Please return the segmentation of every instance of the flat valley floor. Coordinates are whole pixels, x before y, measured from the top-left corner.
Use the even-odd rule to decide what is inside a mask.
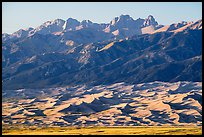
[[[4,135],[202,135],[202,126],[175,126],[143,126],[131,127],[120,126],[116,127],[49,127],[45,128],[31,127],[4,127],[2,131],[3,136]]]

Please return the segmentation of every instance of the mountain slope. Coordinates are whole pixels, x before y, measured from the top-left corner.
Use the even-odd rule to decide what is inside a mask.
[[[11,61],[12,57],[4,56],[4,59],[8,58],[9,60],[3,62],[5,65],[2,72],[3,86],[6,89],[26,88],[34,88],[64,85],[76,85],[85,83],[89,85],[108,84],[125,81],[131,83],[149,82],[157,80],[164,81],[171,81],[173,82],[182,80],[197,81],[202,81],[201,75],[202,73],[202,29],[195,29],[191,28],[177,33],[171,32],[163,32],[151,34],[136,35],[127,39],[116,41],[99,42],[87,44],[83,44],[74,46],[56,45],[56,47],[52,46],[50,51],[45,51],[51,48],[43,45],[43,40],[39,43],[40,47],[32,53],[30,48],[26,53],[31,55],[28,57],[23,54],[19,53],[19,57],[23,56],[21,59],[16,59],[14,55],[7,53],[15,59],[10,65],[6,62]],[[45,44],[54,43],[51,41],[45,42]],[[24,41],[18,42],[27,45],[25,43],[26,39]],[[45,61],[40,61],[44,58],[49,59]],[[39,59],[34,59],[36,54]],[[59,40],[56,35],[52,40],[55,38]],[[19,48],[24,48],[22,44]],[[41,47],[45,48],[41,52]],[[34,46],[29,44],[32,49]],[[25,60],[31,60],[30,62]]]

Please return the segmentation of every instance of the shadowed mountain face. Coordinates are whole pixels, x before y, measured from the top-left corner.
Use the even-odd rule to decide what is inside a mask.
[[[6,34],[2,34],[2,71],[3,89],[35,88],[54,87],[62,85],[70,85],[85,84],[89,85],[112,84],[118,82],[125,82],[133,84],[142,82],[163,81],[167,82],[186,81],[202,81],[202,20],[194,22],[183,22],[166,26],[160,25],[156,21],[153,16],[149,16],[145,19],[139,19],[135,20],[128,15],[123,15],[115,18],[108,24],[99,24],[86,20],[80,22],[75,19],[70,18],[65,21],[58,19],[53,21],[49,21],[36,28],[31,28],[24,30],[20,30],[10,35]]]
[[[195,125],[202,125],[202,82],[177,82],[171,83],[154,81],[156,82],[136,84],[118,83],[110,85],[90,86],[84,85],[60,87],[51,88],[35,89],[3,90],[2,95],[3,99],[2,106],[2,124],[12,125],[16,124],[21,125],[52,126],[94,126],[128,126],[149,125],[153,126],[164,125]]]

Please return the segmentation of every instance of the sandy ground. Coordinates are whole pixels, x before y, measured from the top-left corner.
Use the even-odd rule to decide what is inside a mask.
[[[31,125],[64,126],[76,125],[79,126],[87,126],[92,125],[97,126],[127,126],[150,125],[154,126],[161,125],[202,125],[202,82],[184,82],[168,83],[155,81],[150,83],[143,83],[135,85],[130,85],[123,83],[118,83],[111,85],[103,85],[92,87],[88,87],[85,85],[81,85],[73,87],[62,87],[46,89],[42,89],[43,92],[36,91],[36,95],[32,98],[29,98],[30,92],[32,92],[32,97],[35,92],[28,89],[26,89],[20,92],[16,90],[12,91],[13,98],[23,96],[22,99],[12,100],[10,95],[7,101],[2,102],[2,121],[3,125],[12,125],[16,124]],[[11,91],[4,91],[3,98],[6,98]],[[39,95],[43,93],[43,96]]]

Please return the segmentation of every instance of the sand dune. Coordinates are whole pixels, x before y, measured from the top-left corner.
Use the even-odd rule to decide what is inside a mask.
[[[2,124],[15,124],[38,125],[58,126],[77,125],[85,126],[89,125],[114,126],[124,125],[128,126],[133,125],[202,125],[202,82],[179,82],[171,83],[155,81],[155,82],[136,84],[138,85],[129,85],[125,83],[117,83],[110,85],[102,85],[90,87],[85,85],[80,85],[73,87],[68,86],[64,87],[42,89],[40,93],[39,90],[33,90],[25,89],[20,91],[18,90],[13,90],[11,95],[7,95],[12,91],[2,91],[5,93],[3,98],[7,98],[2,103]],[[9,99],[17,97],[16,100]],[[32,98],[28,96],[32,94]],[[21,95],[26,95],[27,97],[23,96]]]

